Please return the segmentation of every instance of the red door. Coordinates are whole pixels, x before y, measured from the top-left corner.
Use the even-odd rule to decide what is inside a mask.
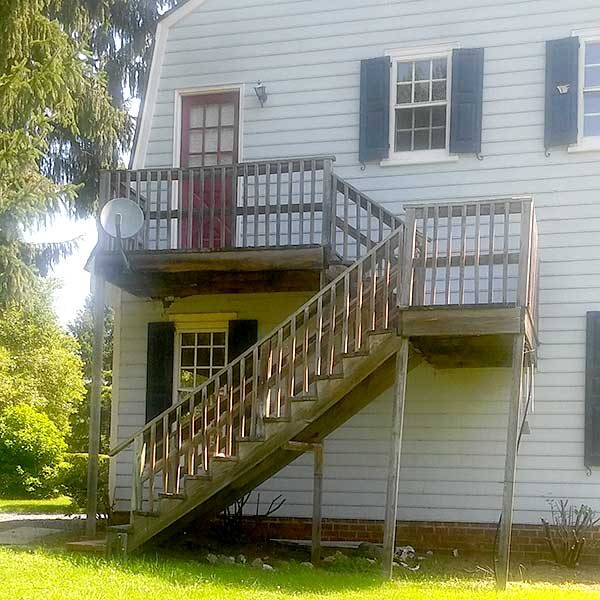
[[[182,190],[180,226],[180,248],[215,250],[233,246],[236,200],[233,169],[219,168],[237,164],[238,154],[239,93],[238,91],[188,96],[183,96],[182,109],[181,163],[182,168],[193,167],[205,167],[202,171],[198,170],[183,181]]]

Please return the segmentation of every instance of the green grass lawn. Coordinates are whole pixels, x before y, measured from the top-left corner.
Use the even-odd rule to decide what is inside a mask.
[[[71,512],[71,499],[65,496],[49,499],[0,499],[0,513],[35,513],[54,514],[67,513]]]
[[[461,600],[521,599],[526,600],[598,599],[600,587],[588,585],[537,583],[513,583],[507,592],[498,595],[488,575],[464,574],[458,568],[454,577],[446,572],[401,573],[394,582],[383,582],[376,568],[356,572],[350,563],[341,570],[312,570],[297,563],[278,567],[275,572],[265,572],[246,565],[211,566],[202,561],[204,553],[198,553],[198,560],[163,557],[158,558],[132,557],[126,563],[40,550],[26,551],[0,549],[0,598],[13,600],[36,599],[69,600],[73,599],[100,600],[146,600],[167,598],[171,600],[282,600],[303,598],[309,600],[434,600],[442,599]]]

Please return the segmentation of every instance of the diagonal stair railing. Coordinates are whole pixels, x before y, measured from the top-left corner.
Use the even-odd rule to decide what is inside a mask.
[[[293,400],[311,397],[318,379],[340,375],[343,357],[366,353],[368,333],[389,330],[396,314],[401,280],[405,226],[401,225],[296,311],[277,328],[195,390],[148,423],[139,432],[110,451],[113,456],[133,445],[133,472],[132,511],[153,511],[158,494],[179,494],[184,477],[207,475],[212,460],[235,457],[239,440],[262,440],[265,421],[291,418],[291,408]]]

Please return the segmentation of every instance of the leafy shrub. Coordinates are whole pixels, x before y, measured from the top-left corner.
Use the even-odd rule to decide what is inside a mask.
[[[55,495],[59,469],[66,447],[63,435],[46,414],[38,412],[27,404],[18,404],[6,408],[0,416],[0,494],[6,497],[38,497]]]
[[[86,509],[87,495],[87,483],[88,453],[77,453],[67,455],[61,469],[60,488],[62,493],[70,497],[73,503],[73,509],[77,511],[82,511]],[[100,455],[99,460],[98,487],[98,513],[101,518],[111,519],[112,509],[109,499],[108,471],[109,463],[109,457],[105,455]]]

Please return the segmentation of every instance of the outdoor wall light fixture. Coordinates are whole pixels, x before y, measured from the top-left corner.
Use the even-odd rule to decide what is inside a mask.
[[[268,98],[266,87],[261,81],[258,81],[256,86],[254,90],[258,99],[260,104],[262,108],[266,102]]]

